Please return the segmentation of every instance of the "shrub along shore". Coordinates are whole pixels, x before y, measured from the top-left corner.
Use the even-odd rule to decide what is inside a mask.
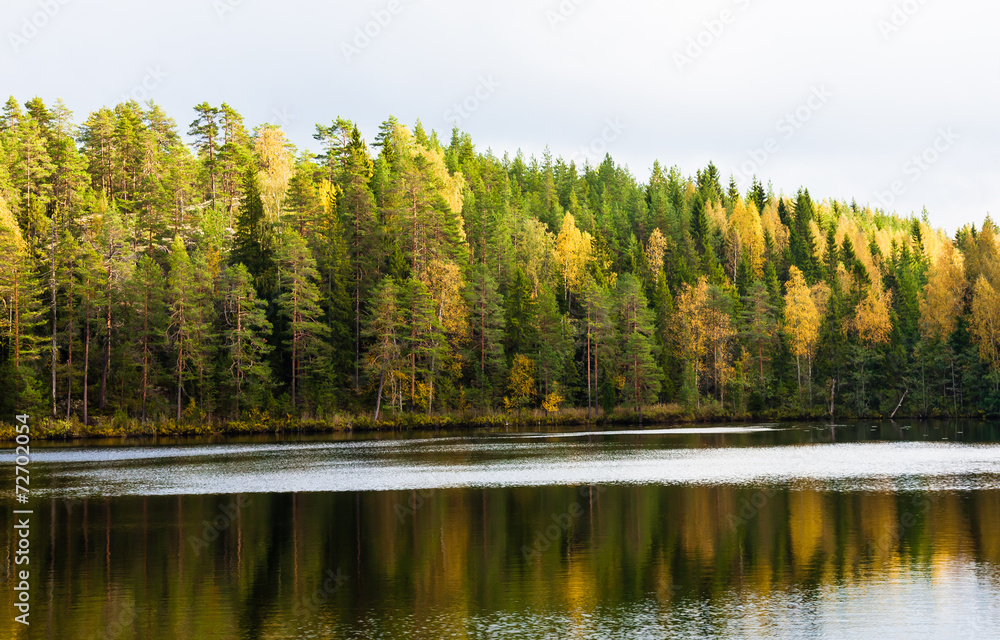
[[[541,428],[594,426],[598,427],[637,426],[645,427],[699,423],[805,420],[824,421],[830,418],[818,411],[811,414],[799,412],[771,412],[765,415],[735,414],[716,405],[692,408],[672,404],[644,407],[641,418],[634,409],[618,408],[610,412],[596,411],[588,418],[586,409],[567,409],[551,412],[532,410],[517,412],[458,412],[429,415],[408,413],[382,415],[377,424],[371,415],[339,414],[322,418],[304,418],[259,414],[238,421],[156,419],[144,422],[122,415],[95,418],[89,425],[77,420],[33,419],[31,423],[32,440],[165,437],[170,436],[237,436],[271,434],[315,434],[378,431],[384,432],[426,430],[469,430],[532,426]],[[15,430],[14,424],[0,424],[0,441],[14,440]],[[860,419],[883,420],[888,416],[870,415],[866,416],[837,416],[838,421]],[[896,415],[897,420],[923,417]],[[983,419],[984,415],[973,415],[966,418]]]

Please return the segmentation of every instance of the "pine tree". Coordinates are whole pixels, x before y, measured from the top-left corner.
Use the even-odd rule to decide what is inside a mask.
[[[188,134],[196,139],[195,146],[203,160],[203,165],[208,174],[208,181],[209,185],[208,195],[212,203],[215,203],[217,194],[216,181],[218,168],[217,163],[219,136],[219,123],[220,109],[210,106],[206,101],[194,106],[197,116],[191,124]]]
[[[356,393],[360,391],[361,333],[362,299],[368,292],[371,280],[376,273],[380,255],[385,253],[377,248],[378,240],[375,215],[375,199],[369,184],[374,174],[373,164],[363,140],[356,126],[352,126],[350,140],[343,152],[343,165],[341,187],[343,195],[339,202],[348,245],[352,276],[354,323],[354,388]]]
[[[174,240],[170,250],[168,283],[170,307],[170,312],[167,336],[175,351],[174,368],[176,379],[176,420],[181,420],[182,406],[185,380],[193,378],[195,372],[204,366],[205,347],[204,339],[208,332],[203,315],[203,307],[196,274],[191,259],[181,238],[177,236]]]
[[[102,295],[102,288],[105,282],[105,270],[101,256],[97,251],[91,239],[85,239],[81,244],[78,262],[79,288],[82,306],[83,343],[82,366],[83,373],[82,380],[82,419],[85,424],[89,424],[89,415],[91,344],[96,328],[94,324],[98,317],[98,310]]]
[[[37,409],[40,400],[35,387],[34,364],[38,356],[38,341],[36,329],[42,320],[38,300],[34,294],[38,289],[34,266],[20,228],[4,201],[0,197],[0,300],[5,311],[0,321],[4,337],[7,365],[4,378],[7,388],[13,391],[10,397],[12,402],[23,402],[23,408]],[[9,410],[22,409],[20,405],[4,407]]]
[[[320,296],[317,284],[318,277],[315,260],[303,238],[293,229],[285,229],[281,236],[276,261],[280,268],[279,284],[280,294],[277,299],[278,313],[288,324],[288,336],[283,345],[290,350],[291,376],[291,406],[297,409],[303,382],[317,370],[318,361],[326,352],[325,340],[329,333],[329,327],[321,322],[323,315],[319,304]]]
[[[224,322],[223,341],[226,352],[228,385],[232,392],[235,419],[239,421],[241,405],[245,397],[255,402],[269,388],[271,381],[271,370],[266,358],[273,348],[266,340],[272,330],[271,323],[265,318],[266,303],[258,298],[252,284],[252,277],[244,265],[238,264],[227,268],[222,281],[223,311]]]
[[[757,281],[751,287],[744,300],[741,320],[742,328],[741,335],[750,348],[751,353],[756,356],[758,380],[757,393],[762,400],[765,396],[765,364],[776,341],[778,325],[776,307],[771,301],[771,297],[766,286],[763,282]]]
[[[233,215],[236,210],[236,203],[241,201],[244,191],[244,178],[253,161],[253,154],[248,133],[244,125],[242,115],[226,103],[222,103],[218,109],[221,120],[222,145],[218,148],[217,163],[219,183],[221,194],[225,199],[230,228],[234,225]]]
[[[473,270],[466,291],[466,298],[470,313],[470,351],[468,359],[473,368],[473,378],[482,393],[485,402],[492,384],[501,381],[505,368],[503,339],[505,327],[505,321],[499,289],[489,267],[485,265],[479,265]]]
[[[623,274],[618,278],[617,299],[619,321],[624,342],[620,358],[624,380],[623,391],[626,401],[632,401],[642,424],[642,403],[654,403],[661,389],[660,370],[656,363],[658,352],[654,337],[653,317],[639,281],[631,274]]]
[[[410,362],[410,400],[411,408],[415,409],[418,401],[418,390],[421,404],[426,400],[426,410],[429,415],[433,409],[434,387],[439,367],[446,353],[446,342],[443,330],[436,314],[430,292],[424,283],[411,277],[404,285],[403,292],[405,326],[409,327],[408,335],[404,335],[405,353]]]
[[[277,275],[274,261],[273,238],[273,228],[266,218],[255,169],[249,168],[244,176],[244,198],[241,204],[237,222],[236,231],[230,256],[230,265],[243,264],[252,276],[255,289],[262,297],[269,298],[275,293]]]
[[[568,338],[567,318],[560,313],[555,296],[551,289],[545,287],[540,292],[534,308],[534,332],[537,342],[535,362],[541,390],[540,398],[547,398],[553,393],[558,393],[564,382],[566,375],[567,361],[571,355],[572,345]]]
[[[141,256],[126,289],[129,293],[129,305],[133,313],[129,334],[131,336],[130,347],[140,369],[141,387],[141,402],[140,415],[143,422],[147,421],[150,390],[157,378],[158,361],[167,322],[166,311],[166,281],[161,267],[151,256]]]
[[[374,421],[378,422],[387,381],[390,387],[390,397],[395,398],[401,395],[397,387],[405,375],[406,363],[403,356],[403,334],[405,327],[403,317],[403,311],[399,306],[400,291],[393,278],[385,277],[376,288],[372,307],[366,319],[364,336],[369,343],[364,360],[365,370],[373,380],[378,380]]]

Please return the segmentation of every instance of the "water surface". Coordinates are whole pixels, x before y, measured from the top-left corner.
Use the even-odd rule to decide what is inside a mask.
[[[179,440],[136,447],[48,445],[33,451],[35,525],[32,531],[33,638],[664,638],[987,638],[1000,637],[1000,438],[995,423],[865,423],[836,426],[795,424],[549,433],[538,430],[248,440],[228,443]],[[4,515],[4,585],[10,585],[12,532],[9,510]],[[10,636],[15,628],[9,616],[0,620],[0,634]],[[10,487],[10,464],[0,477]],[[12,607],[10,588],[0,595]]]

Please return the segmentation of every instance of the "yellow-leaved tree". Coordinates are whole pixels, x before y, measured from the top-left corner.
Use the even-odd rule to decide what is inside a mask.
[[[294,146],[289,142],[282,128],[272,125],[265,125],[256,131],[254,142],[254,151],[257,160],[262,197],[269,220],[276,221],[284,212],[284,202],[290,180],[294,172]]]
[[[26,346],[26,331],[30,326],[29,317],[33,317],[33,304],[32,292],[35,286],[30,277],[31,271],[28,249],[16,219],[4,199],[0,195],[0,306],[4,310],[0,315],[0,335],[4,335],[8,343],[9,354],[17,372],[27,351]]]
[[[956,329],[959,316],[963,313],[963,301],[968,286],[964,270],[964,262],[962,254],[956,251],[951,243],[947,242],[940,245],[937,249],[937,258],[928,273],[928,281],[924,289],[924,295],[920,301],[920,325],[921,333],[927,343],[933,348],[937,345],[942,345],[950,361],[952,376],[953,406],[957,415],[957,385],[954,352],[949,339]],[[924,411],[927,412],[927,396],[925,387],[923,394]]]
[[[789,279],[786,284],[784,330],[790,341],[791,351],[796,356],[797,373],[800,407],[802,403],[802,359],[806,358],[811,378],[811,360],[819,338],[821,315],[817,302],[801,271],[796,266],[790,266]]]
[[[708,296],[709,285],[706,277],[702,276],[696,285],[685,284],[677,296],[673,336],[675,344],[687,370],[684,385],[689,391],[689,402],[693,393],[696,406],[700,407],[700,395],[699,386],[702,368],[702,362],[707,350],[707,332],[705,312],[705,306]]]
[[[658,284],[664,267],[668,244],[666,239],[661,232],[659,228],[655,228],[648,239],[645,254],[648,265],[654,277],[654,281]]]
[[[1000,369],[1000,293],[990,283],[985,276],[980,275],[973,289],[971,329],[978,343],[981,358],[988,363],[995,373]]]
[[[577,292],[581,290],[586,274],[586,268],[591,258],[592,248],[592,239],[589,233],[580,231],[576,225],[574,216],[567,212],[564,216],[560,231],[556,238],[554,255],[563,280],[564,294],[569,301],[570,292]]]
[[[856,309],[853,324],[862,347],[862,352],[860,360],[860,389],[858,411],[859,415],[863,414],[866,406],[865,389],[865,366],[867,357],[870,350],[879,345],[889,341],[892,331],[892,324],[890,312],[892,301],[892,291],[882,291],[880,287],[876,285],[869,289],[868,293],[859,303]]]
[[[735,204],[729,222],[729,240],[730,254],[727,258],[734,280],[742,257],[746,256],[754,280],[763,278],[765,253],[763,228],[761,218],[755,203],[751,201],[745,203],[742,199],[738,199]]]
[[[927,284],[924,289],[924,297],[920,301],[920,324],[922,335],[929,340],[947,341],[955,330],[958,318],[962,312],[963,299],[967,288],[961,256],[950,243],[942,246],[939,257],[929,271]]]
[[[510,411],[515,409],[519,410],[532,403],[535,395],[535,362],[522,354],[517,354],[514,358],[511,366],[508,387],[508,393],[504,398],[504,405],[506,410]]]
[[[426,285],[434,305],[434,312],[447,340],[448,348],[445,352],[443,364],[454,372],[460,371],[462,362],[460,356],[462,343],[467,339],[469,331],[468,322],[469,310],[463,294],[465,284],[460,267],[452,261],[434,258],[420,274],[420,280]]]

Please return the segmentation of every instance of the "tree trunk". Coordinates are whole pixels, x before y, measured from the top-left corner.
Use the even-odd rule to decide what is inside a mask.
[[[379,387],[377,395],[376,408],[375,412],[374,419],[375,424],[377,424],[379,419],[380,409],[385,377],[385,372],[384,367],[381,372],[380,379]]]
[[[72,382],[73,380],[73,347],[74,339],[73,324],[74,315],[73,311],[74,301],[74,279],[72,275],[72,264],[69,283],[70,287],[69,294],[70,308],[68,330],[67,376],[67,392],[66,396],[67,400],[66,415],[66,419],[69,420],[71,416]]]
[[[51,263],[50,278],[52,325],[51,348],[51,406],[52,417],[56,419],[57,411],[57,352],[57,305],[56,282],[56,260],[55,256],[56,238],[56,225],[54,220],[51,224],[52,228],[52,241],[50,257]]]
[[[800,410],[802,409],[802,395],[801,372],[801,368],[800,357],[797,353],[796,357],[797,371],[798,394],[799,398]]]
[[[908,389],[906,389],[902,397],[901,397],[897,406],[890,416],[890,420],[893,420],[896,414],[903,403],[908,393]]]
[[[106,408],[107,402],[107,383],[110,367],[111,345],[111,304],[109,300],[106,312],[106,330],[103,363],[100,390],[99,405],[101,409]]]
[[[837,382],[835,378],[831,383],[830,406],[829,413],[832,421],[834,414],[834,407],[836,388],[836,384]]]
[[[588,311],[587,342],[587,382],[588,404],[588,421],[590,421],[592,417],[591,374],[591,327],[590,312]]]
[[[85,337],[84,360],[83,367],[84,371],[83,380],[83,421],[85,425],[88,424],[89,418],[88,412],[89,392],[88,376],[89,372],[90,328],[90,295],[88,291],[87,296],[85,315]]]
[[[180,422],[181,416],[183,377],[183,339],[182,337],[179,348],[177,372],[177,386],[176,409],[176,418],[177,422]]]
[[[144,424],[147,419],[147,402],[148,380],[148,362],[149,358],[148,337],[149,305],[149,288],[147,285],[144,297],[143,322],[143,377],[142,396],[141,419]]]

